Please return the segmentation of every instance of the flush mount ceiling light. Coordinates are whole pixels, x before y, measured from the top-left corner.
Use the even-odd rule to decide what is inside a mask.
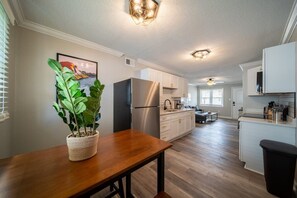
[[[209,78],[207,81],[207,85],[211,86],[216,84],[216,83],[213,78]]]
[[[195,51],[191,54],[195,59],[199,59],[197,58],[202,59],[203,59],[207,57],[207,56],[211,51],[208,49],[204,49],[202,50],[197,50]]]
[[[130,0],[130,4],[129,11],[131,16],[133,20],[137,25],[141,24],[142,25],[147,25],[153,21],[156,18],[158,10],[159,5],[158,4],[155,0]]]

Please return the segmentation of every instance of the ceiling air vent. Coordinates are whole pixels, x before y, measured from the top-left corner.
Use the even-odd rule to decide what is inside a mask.
[[[126,56],[125,61],[125,65],[132,67],[135,67],[135,60],[130,58],[127,58]]]

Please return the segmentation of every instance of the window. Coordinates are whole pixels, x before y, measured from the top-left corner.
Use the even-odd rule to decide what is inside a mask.
[[[205,106],[217,106],[222,107],[223,105],[223,89],[201,89],[200,92],[200,105]]]
[[[9,20],[2,5],[0,3],[0,121],[2,121],[8,118],[9,117],[8,110],[8,68],[7,64],[8,56],[7,58],[8,42],[8,38],[9,32],[8,34],[9,24]]]

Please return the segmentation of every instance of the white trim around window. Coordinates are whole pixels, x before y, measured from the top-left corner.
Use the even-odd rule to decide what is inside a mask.
[[[224,105],[224,92],[223,88],[218,88],[220,89],[200,89],[200,106],[220,107],[223,107]]]

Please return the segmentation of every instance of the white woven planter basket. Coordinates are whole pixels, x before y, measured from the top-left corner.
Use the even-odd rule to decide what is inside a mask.
[[[69,158],[70,161],[79,161],[84,160],[90,158],[96,154],[97,152],[97,147],[99,135],[99,133],[100,132],[96,131],[96,134],[92,136],[80,137],[71,137],[70,138],[71,134],[68,135],[66,139],[68,148]]]

